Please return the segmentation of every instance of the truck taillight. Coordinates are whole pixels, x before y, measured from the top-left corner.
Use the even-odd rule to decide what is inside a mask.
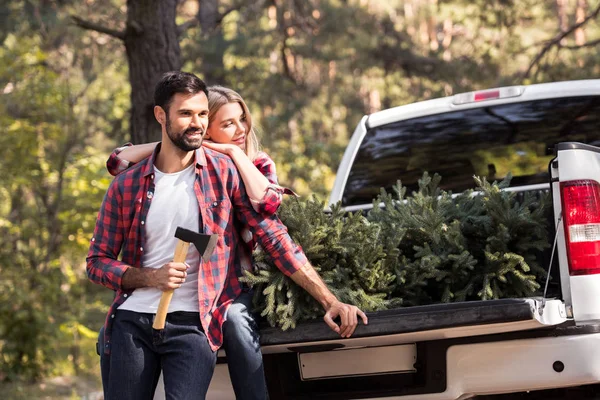
[[[500,91],[498,90],[492,90],[488,91],[474,92],[474,101],[476,102],[480,101],[496,99],[500,98]]]
[[[600,183],[590,180],[575,180],[561,183],[562,203],[568,257],[570,275],[587,275],[600,273]]]

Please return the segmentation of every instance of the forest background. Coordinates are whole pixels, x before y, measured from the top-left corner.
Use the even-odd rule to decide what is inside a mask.
[[[140,143],[159,139],[160,131],[152,116],[152,87],[162,72],[177,69],[194,72],[209,83],[230,86],[243,94],[259,127],[263,148],[277,161],[279,180],[306,198],[313,193],[325,200],[334,180],[336,169],[353,129],[363,115],[394,106],[466,91],[508,85],[600,77],[600,0],[128,0],[8,0],[0,3],[0,366],[0,398],[92,398],[99,389],[99,369],[94,343],[113,293],[87,281],[84,261],[99,205],[111,179],[103,166],[111,149],[125,142]]]

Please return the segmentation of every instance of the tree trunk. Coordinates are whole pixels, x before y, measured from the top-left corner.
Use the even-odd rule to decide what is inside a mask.
[[[576,23],[580,23],[584,21],[587,11],[588,5],[586,0],[577,0],[576,15]],[[586,37],[585,32],[583,26],[575,30],[575,44],[579,46],[584,45],[586,41]]]
[[[224,72],[224,52],[227,47],[220,23],[221,15],[218,10],[219,0],[201,0],[198,16],[201,29],[201,41],[203,49],[202,64],[202,71],[204,80],[210,85],[218,84],[225,85],[226,83]]]
[[[567,12],[568,0],[556,0],[557,11],[557,15],[559,28],[561,32],[566,32],[568,28],[568,14]],[[566,39],[561,40],[561,45],[566,45]]]
[[[154,118],[153,109],[154,104],[153,97],[154,85],[160,78],[163,73],[174,70],[179,70],[182,66],[176,21],[176,12],[177,0],[127,0],[127,24],[124,41],[129,65],[129,74],[131,86],[131,111],[130,124],[131,136],[133,143],[142,143],[160,140],[161,136],[160,126]]]

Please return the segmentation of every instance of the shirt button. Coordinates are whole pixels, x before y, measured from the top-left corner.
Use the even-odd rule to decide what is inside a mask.
[[[215,201],[213,204],[213,206],[217,206],[219,204]]]
[[[115,314],[113,314],[112,313],[111,318],[114,318],[115,316]]]
[[[95,238],[92,238],[91,241],[94,242],[95,240]]]
[[[144,225],[145,223],[145,221],[141,221],[141,225]]]
[[[152,199],[153,195],[154,194],[150,191],[147,192],[147,197],[148,199]]]
[[[140,247],[140,252],[143,252],[143,247]]]
[[[128,296],[128,294],[124,294],[124,297],[127,298]]]

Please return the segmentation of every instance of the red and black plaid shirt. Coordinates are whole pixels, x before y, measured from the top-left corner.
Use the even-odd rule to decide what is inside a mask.
[[[216,351],[223,343],[222,328],[228,306],[242,293],[238,278],[242,273],[242,264],[251,258],[249,247],[242,244],[239,232],[240,227],[249,226],[258,242],[273,259],[278,268],[286,275],[291,275],[308,262],[304,253],[290,238],[285,227],[275,215],[259,214],[253,209],[238,171],[230,157],[202,147],[196,151],[196,181],[194,187],[200,210],[200,224],[205,234],[218,234],[219,238],[214,252],[208,262],[200,261],[199,270],[199,309],[201,322],[212,349]],[[105,353],[109,353],[112,323],[115,311],[133,291],[122,289],[122,276],[128,267],[142,267],[141,263],[145,240],[144,224],[155,191],[153,166],[157,151],[153,155],[118,175],[109,187],[101,206],[87,259],[87,268],[89,279],[116,291],[116,295],[108,313],[105,325]]]

